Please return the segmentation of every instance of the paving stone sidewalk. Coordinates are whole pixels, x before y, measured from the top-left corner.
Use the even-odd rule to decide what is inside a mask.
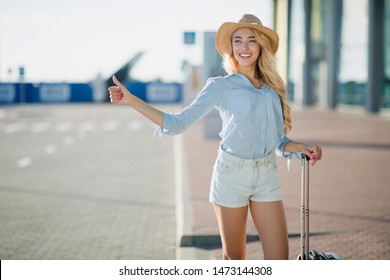
[[[310,238],[310,247],[317,250],[337,252],[344,259],[370,260],[375,259],[390,259],[390,171],[388,162],[390,157],[390,117],[363,114],[311,109],[296,109],[292,111],[293,129],[289,136],[298,141],[321,144],[324,152],[323,160],[310,170],[310,229],[313,234]],[[189,217],[191,232],[189,248],[197,252],[192,255],[199,259],[221,259],[222,255],[217,224],[212,206],[208,201],[209,185],[212,169],[218,148],[219,139],[204,139],[203,121],[190,129],[183,137],[186,152],[190,193],[188,204],[191,209],[191,217]],[[290,250],[289,259],[295,259],[300,250],[300,178],[301,164],[299,160],[293,160],[290,171],[287,170],[286,160],[278,158],[278,167],[283,186],[284,200],[288,222]],[[249,216],[248,225],[247,259],[263,259],[261,244],[257,239],[255,229]]]

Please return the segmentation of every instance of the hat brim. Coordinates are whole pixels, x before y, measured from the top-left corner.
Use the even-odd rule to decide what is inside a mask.
[[[223,56],[228,53],[231,49],[231,36],[234,31],[238,29],[243,27],[247,27],[255,29],[259,31],[265,35],[270,39],[271,45],[271,49],[274,54],[277,52],[279,44],[279,38],[278,34],[271,29],[261,25],[248,23],[224,22],[220,27],[217,32],[216,37],[216,48],[222,57]]]

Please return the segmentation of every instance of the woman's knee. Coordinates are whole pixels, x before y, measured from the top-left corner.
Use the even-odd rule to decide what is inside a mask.
[[[245,250],[226,250],[224,253],[224,259],[227,260],[245,260],[246,254]]]

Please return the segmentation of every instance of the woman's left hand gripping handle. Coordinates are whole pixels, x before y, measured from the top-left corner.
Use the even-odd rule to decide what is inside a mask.
[[[122,83],[119,82],[115,76],[113,76],[113,81],[115,85],[108,88],[109,93],[110,95],[110,99],[111,103],[116,104],[125,104],[130,105],[130,100],[131,94]]]

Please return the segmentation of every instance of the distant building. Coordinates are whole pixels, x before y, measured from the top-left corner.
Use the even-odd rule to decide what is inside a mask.
[[[341,104],[357,105],[363,107],[369,112],[378,112],[384,108],[390,108],[390,0],[274,0],[275,14],[275,27],[280,36],[280,47],[278,53],[281,74],[287,83],[290,97],[295,103],[306,105],[319,105],[326,108],[335,108]]]

